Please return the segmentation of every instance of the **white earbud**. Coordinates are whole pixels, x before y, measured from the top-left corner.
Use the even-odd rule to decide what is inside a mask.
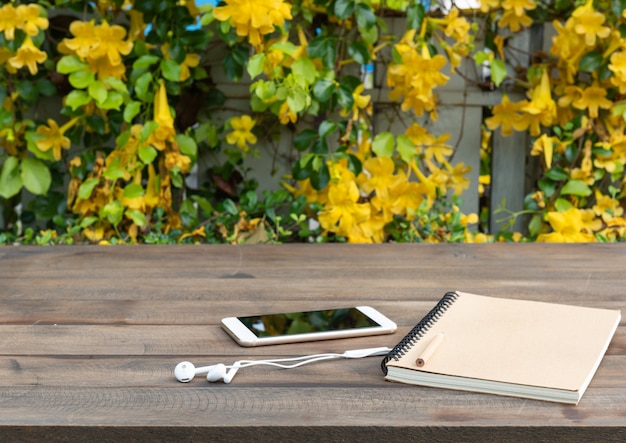
[[[187,361],[185,361],[180,363],[175,367],[174,372],[175,378],[179,381],[185,383],[190,382],[194,377],[194,376],[202,373],[209,372],[216,365],[196,368],[193,364]]]
[[[234,376],[239,369],[236,363],[232,366],[231,366],[229,371],[227,371],[227,366],[223,364],[218,364],[210,367],[207,376],[207,381],[211,382],[215,382],[221,379],[227,384],[231,382]]]
[[[203,373],[207,373],[207,380],[210,382],[215,382],[223,379],[224,383],[230,383],[238,370],[239,369],[236,364],[228,367],[226,365],[222,364],[200,367],[196,368],[192,363],[186,361],[180,363],[175,367],[174,372],[175,378],[179,381],[185,383],[190,382],[195,376]]]
[[[341,358],[352,359],[381,355],[386,355],[391,349],[385,347],[375,348],[348,350],[341,354],[333,353],[319,354],[297,357],[268,360],[243,360],[237,361],[230,365],[218,364],[196,368],[192,363],[185,361],[180,363],[175,367],[174,372],[175,378],[181,382],[186,383],[192,380],[194,376],[203,373],[207,372],[207,381],[212,382],[223,380],[226,384],[230,383],[239,369],[259,365],[267,365],[287,369],[294,368],[311,363],[324,360]],[[283,364],[286,362],[297,362],[290,364]]]

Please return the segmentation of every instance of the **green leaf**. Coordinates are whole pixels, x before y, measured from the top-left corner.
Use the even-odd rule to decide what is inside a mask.
[[[557,198],[555,201],[554,206],[555,204],[555,209],[559,212],[563,212],[571,208],[573,208],[573,206],[568,200],[561,198]]]
[[[358,28],[367,30],[372,27],[376,24],[376,16],[373,10],[368,4],[364,3],[360,3],[356,5],[355,12]]]
[[[138,58],[132,65],[133,69],[140,69],[147,68],[158,62],[161,58],[155,55],[151,55],[147,54],[149,55],[144,55]]]
[[[347,157],[348,159],[348,169],[352,172],[357,176],[362,172],[362,163],[360,159],[354,155],[350,154],[349,153]]]
[[[131,123],[136,116],[137,116],[140,111],[141,107],[141,103],[137,101],[130,101],[125,107],[123,115],[124,121],[128,123]]]
[[[292,174],[295,180],[304,180],[310,177],[312,169],[311,167],[312,161],[315,156],[311,154],[307,154],[302,157],[296,162],[294,164],[292,168]]]
[[[247,71],[251,78],[253,79],[259,75],[263,73],[263,69],[266,57],[264,53],[258,53],[249,59],[247,66]]]
[[[367,64],[370,60],[370,53],[368,48],[366,44],[360,41],[353,41],[348,48],[348,54],[358,63],[362,65]]]
[[[412,142],[410,138],[403,134],[399,134],[397,138],[397,149],[400,156],[403,161],[408,164],[413,158],[416,154],[416,145]]]
[[[281,41],[274,43],[270,48],[270,50],[275,50],[280,51],[286,54],[286,55],[293,56],[296,52],[298,48],[292,43],[290,42],[286,42]]]
[[[123,195],[124,198],[138,198],[143,196],[144,194],[144,190],[142,186],[136,183],[130,183],[124,188]]]
[[[79,108],[90,103],[92,99],[86,91],[78,90],[73,90],[67,95],[65,103],[74,111]]]
[[[99,179],[95,178],[91,178],[84,181],[80,186],[78,192],[78,196],[80,199],[87,200],[89,199],[92,193],[94,188],[98,185]]]
[[[68,79],[70,83],[74,88],[83,89],[87,88],[95,79],[95,74],[90,71],[80,70],[82,71],[77,71],[70,74]]]
[[[106,170],[103,175],[107,178],[114,181],[118,179],[122,179],[126,176],[126,171],[121,168],[121,159],[118,157],[113,160],[108,166]]]
[[[179,82],[181,74],[181,67],[178,63],[173,60],[162,60],[160,65],[162,72],[164,78],[173,82]]]
[[[33,104],[36,102],[39,97],[39,91],[34,82],[33,82],[27,80],[15,81],[16,89],[20,97],[27,102]]]
[[[223,205],[226,212],[230,213],[232,215],[239,215],[239,211],[236,205],[233,201],[232,199],[228,198],[223,201]]]
[[[88,86],[88,90],[89,96],[91,96],[99,105],[103,103],[106,99],[108,94],[107,90],[103,83],[99,81],[92,81]]]
[[[107,96],[105,100],[98,106],[102,109],[109,110],[113,109],[115,110],[119,110],[123,104],[124,100],[123,95],[116,91],[110,91]]]
[[[561,190],[561,194],[568,194],[580,196],[589,196],[592,192],[591,188],[587,184],[582,181],[578,180],[569,180],[563,187]]]
[[[540,214],[535,214],[532,218],[529,224],[529,231],[530,235],[534,237],[538,235],[540,233],[542,226],[542,219]]]
[[[354,11],[355,0],[336,0],[334,7],[334,12],[337,18],[342,20],[346,19],[352,15]]]
[[[538,185],[541,191],[544,193],[545,197],[550,198],[554,193],[556,189],[556,185],[555,182],[547,178],[543,178],[538,181]]]
[[[195,160],[197,157],[198,148],[195,140],[187,135],[181,134],[176,134],[175,138],[181,152],[186,155]]]
[[[75,55],[66,55],[61,58],[57,64],[57,71],[62,74],[69,74],[78,71],[83,70],[88,68],[88,64],[82,61]]]
[[[411,5],[407,9],[407,27],[410,29],[415,29],[419,32],[425,17],[426,13],[424,6],[419,2],[411,2]]]
[[[297,150],[301,152],[306,150],[317,137],[318,133],[314,129],[308,128],[297,134],[294,138],[294,146]]]
[[[317,190],[321,190],[325,188],[328,184],[330,180],[330,172],[327,164],[325,161],[321,161],[314,173],[310,177],[311,185]]]
[[[307,57],[301,57],[294,61],[291,68],[294,75],[297,83],[306,88],[312,84],[315,80],[317,76],[317,71],[315,66],[311,60]]]
[[[295,113],[298,113],[302,111],[307,107],[310,102],[310,97],[306,91],[302,88],[296,87],[297,88],[290,89],[288,95],[287,100],[289,108]]]
[[[148,138],[156,128],[158,128],[159,124],[157,122],[153,121],[149,121],[144,124],[141,130],[140,135],[140,142],[145,142]]]
[[[333,69],[336,59],[336,47],[337,37],[319,36],[310,41],[307,47],[308,54],[313,58],[317,58],[321,59],[324,66],[329,69]]]
[[[144,164],[148,164],[152,163],[157,156],[158,153],[156,149],[151,146],[141,146],[138,150],[139,157]]]
[[[547,171],[546,172],[546,176],[552,180],[557,181],[561,181],[566,180],[569,178],[569,174],[564,169],[556,167],[554,167]]]
[[[311,152],[315,154],[325,155],[328,154],[329,150],[328,144],[327,144],[326,140],[322,138],[318,138],[313,144],[312,147]]]
[[[0,172],[0,196],[1,196],[7,199],[17,195],[23,186],[23,182],[19,172],[19,161],[16,157],[8,156],[5,160],[2,166],[2,170]]]
[[[142,227],[146,225],[147,221],[144,213],[136,209],[130,209],[125,212],[126,216],[130,218],[136,226]]]
[[[322,121],[318,129],[319,136],[323,138],[326,137],[337,130],[338,127],[337,124],[329,120],[326,120]]]
[[[27,157],[22,159],[21,170],[20,174],[23,182],[24,187],[32,193],[38,195],[46,194],[50,186],[52,180],[50,171],[44,162],[38,159]]]
[[[383,132],[377,134],[374,138],[372,145],[372,149],[378,156],[385,157],[390,157],[393,155],[394,147],[394,138],[392,133],[388,132]]]
[[[146,102],[150,102],[151,98],[149,94],[150,89],[150,85],[153,80],[153,76],[150,72],[146,72],[139,77],[136,81],[134,86],[135,88],[135,92],[137,96],[141,101]]]
[[[92,216],[88,216],[90,217],[85,217],[81,222],[79,226],[83,229],[88,227],[94,223],[98,220],[98,217]]]
[[[39,79],[39,80],[36,85],[37,88],[40,94],[45,96],[48,97],[54,96],[57,92],[56,85],[55,87],[54,83],[47,79]],[[1,100],[1,96],[0,94],[0,98]]]
[[[491,63],[491,78],[495,85],[498,86],[503,82],[507,75],[507,69],[505,64],[502,60],[496,59]]]
[[[359,33],[360,31],[361,36],[366,43],[373,46],[378,40],[379,39],[378,34],[378,27],[374,26],[372,26],[368,28],[359,28]]]
[[[591,51],[582,57],[579,63],[579,69],[584,72],[593,72],[601,66],[603,57],[601,51]]]
[[[105,217],[112,225],[116,227],[121,221],[123,216],[123,208],[121,203],[118,199],[114,201],[109,203],[102,208],[100,215],[101,217]]]
[[[489,54],[485,51],[477,51],[474,55],[473,57],[476,64],[477,65],[479,66],[486,62],[489,62]]]
[[[335,90],[335,81],[328,79],[319,79],[313,87],[313,94],[316,99],[323,103],[328,102],[332,96],[332,95]]]

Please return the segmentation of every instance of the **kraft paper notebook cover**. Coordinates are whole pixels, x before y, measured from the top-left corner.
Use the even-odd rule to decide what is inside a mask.
[[[577,404],[588,386],[602,359],[621,319],[620,311],[482,296],[460,292],[452,292],[445,295],[440,301],[383,360],[382,367],[386,380],[412,384],[513,396],[559,402]]]

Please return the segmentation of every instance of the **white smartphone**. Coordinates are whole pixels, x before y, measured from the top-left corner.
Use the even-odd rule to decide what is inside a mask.
[[[368,306],[360,306],[348,308],[296,312],[250,316],[230,317],[222,319],[221,324],[223,328],[239,345],[248,347],[289,343],[343,338],[384,334],[390,334],[396,331],[397,327],[395,323],[375,309]]]

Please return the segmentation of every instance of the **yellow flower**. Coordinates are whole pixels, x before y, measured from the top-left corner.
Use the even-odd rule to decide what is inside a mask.
[[[612,102],[606,98],[607,90],[596,85],[584,89],[581,97],[572,103],[575,108],[583,110],[588,109],[589,113],[589,117],[594,118],[598,117],[598,108],[607,109],[612,107]]]
[[[247,152],[249,148],[248,143],[253,144],[257,142],[257,137],[251,132],[254,127],[256,122],[249,115],[243,115],[240,117],[233,117],[230,121],[230,126],[232,127],[233,131],[226,136],[227,143],[235,145],[244,152]]]
[[[19,19],[21,23],[20,28],[23,29],[26,34],[30,36],[34,36],[38,34],[40,30],[47,30],[49,23],[47,18],[41,16],[43,9],[36,4],[30,4],[28,5],[19,5],[16,10]]]
[[[595,46],[597,37],[602,39],[608,37],[611,31],[609,27],[602,26],[605,20],[605,15],[594,10],[593,5],[593,0],[588,0],[586,4],[578,8],[573,12],[572,16],[576,21],[575,29],[576,33],[584,36],[586,45],[589,46]]]
[[[449,138],[451,134],[443,134],[435,139],[433,143],[425,149],[424,153],[424,157],[426,160],[430,160],[434,159],[441,164],[446,163],[448,158],[453,154],[454,150],[451,146],[444,144]]]
[[[172,151],[174,152],[168,152],[165,157],[165,165],[167,169],[172,170],[176,167],[180,172],[184,173],[188,172],[191,166],[191,160],[189,157],[178,152]]]
[[[290,123],[296,123],[298,118],[297,114],[294,113],[289,106],[287,101],[282,103],[282,104],[279,110],[279,119],[281,124],[286,125]]]
[[[522,121],[530,126],[530,131],[531,135],[536,136],[540,134],[540,124],[544,126],[549,126],[553,122],[557,115],[556,104],[552,98],[549,79],[547,69],[544,69],[540,84],[533,89],[531,101],[520,109],[527,114],[522,117]]]
[[[198,54],[191,54],[187,53],[184,60],[180,65],[181,73],[180,71],[179,81],[182,82],[190,78],[190,68],[197,67],[199,64],[200,59]],[[165,43],[162,47],[161,50],[166,60],[170,60],[171,58],[169,51],[169,44]]]
[[[532,0],[504,0],[502,3],[502,7],[505,11],[509,11],[519,17],[525,15],[526,11],[532,10],[536,8],[536,1]]]
[[[89,66],[90,70],[96,74],[99,80],[103,80],[112,77],[119,79],[125,79],[126,67],[122,64],[112,65],[108,57],[100,57],[98,58],[91,58],[87,59]]]
[[[61,52],[65,48],[79,56],[81,58],[86,59],[99,44],[99,40],[97,37],[93,21],[87,22],[75,21],[70,24],[70,31],[74,38],[70,39],[64,39],[59,48]]]
[[[179,80],[182,82],[190,78],[190,69],[198,66],[200,61],[199,54],[186,54],[185,58],[180,65],[181,69],[181,72]]]
[[[481,12],[486,13],[493,9],[499,8],[501,0],[480,0],[480,8]]]
[[[595,216],[592,211],[579,210],[578,208],[571,208],[564,212],[548,212],[548,221],[553,230],[551,233],[538,235],[537,242],[564,242],[568,243],[575,242],[595,242],[596,240],[592,230],[601,228],[601,221],[595,220]]]
[[[445,35],[453,38],[456,40],[466,42],[469,38],[470,24],[465,17],[459,17],[460,10],[455,6],[449,13],[446,18],[447,24],[446,28],[444,30]]]
[[[393,100],[404,98],[400,108],[404,111],[413,110],[418,117],[426,111],[431,112],[431,118],[436,119],[436,105],[433,91],[435,87],[446,84],[449,78],[440,71],[446,64],[445,56],[438,54],[431,58],[428,48],[424,45],[420,54],[412,40],[416,31],[411,29],[395,47],[396,51],[401,55],[401,64],[390,64],[387,74],[387,83],[392,89],[388,96]]]
[[[67,128],[66,126],[59,128],[58,124],[53,119],[47,119],[48,126],[42,125],[37,128],[37,133],[44,136],[36,141],[36,145],[42,152],[46,152],[52,149],[54,158],[57,161],[61,159],[61,153],[62,149],[68,150],[71,145],[70,139],[64,136],[64,133]]]
[[[126,36],[126,30],[122,27],[118,25],[111,26],[105,22],[99,26],[95,27],[94,31],[99,43],[93,48],[92,53],[87,56],[93,58],[98,58],[106,56],[112,65],[115,66],[122,63],[121,55],[128,55],[131,51],[133,47],[133,42],[123,40]]]
[[[456,195],[461,195],[464,190],[468,189],[470,184],[470,180],[466,176],[471,170],[471,166],[467,166],[462,162],[458,163],[453,167],[448,163],[446,161],[445,165],[449,173],[447,185],[453,188]]]
[[[551,168],[555,139],[554,137],[550,137],[546,134],[544,134],[534,142],[530,155],[537,156],[543,153],[547,169]],[[558,139],[555,141],[558,142]]]
[[[367,194],[369,194],[375,191],[379,198],[384,200],[388,199],[389,189],[396,185],[399,176],[394,175],[395,166],[390,157],[376,157],[366,160],[363,166],[364,173],[360,176],[362,177],[360,184],[362,190]]]
[[[257,48],[261,46],[263,36],[270,33],[274,32],[276,26],[282,27],[286,19],[291,19],[291,5],[281,0],[225,0],[225,5],[217,7],[213,11],[213,16],[218,20],[223,22],[230,21],[231,26],[235,27],[237,35],[248,38],[250,43]]]
[[[18,50],[16,55],[10,58],[8,62],[10,66],[16,69],[20,69],[25,66],[29,69],[31,75],[37,74],[38,70],[37,64],[43,63],[47,57],[46,53],[35,47],[30,37],[26,37],[22,45]]]
[[[16,9],[12,4],[8,3],[3,6],[0,10],[0,32],[4,32],[5,38],[8,40],[14,40],[15,36],[15,29],[19,27],[21,23]]]
[[[365,96],[361,95],[364,89],[365,84],[361,83],[354,91],[352,95],[353,95],[353,105],[351,110],[343,109],[339,112],[341,116],[347,116],[352,110],[352,120],[356,120],[359,118],[359,114],[360,110],[366,110],[370,102],[371,98],[369,95]]]
[[[356,229],[351,232],[348,236],[348,241],[351,243],[383,243],[385,236],[384,226],[389,222],[383,215],[379,214],[377,215],[373,215],[367,220],[359,224]]]
[[[359,191],[355,182],[348,182],[330,183],[328,194],[328,202],[325,208],[318,218],[322,228],[328,231],[337,233],[338,235],[347,237],[353,232],[357,225],[369,219],[371,209],[369,204],[358,203],[360,195]]]
[[[486,126],[492,131],[500,127],[503,136],[508,136],[512,134],[514,129],[517,131],[521,131],[525,129],[524,125],[520,123],[520,110],[524,103],[517,103],[509,101],[508,95],[504,94],[503,96],[502,103],[493,107],[493,116],[486,119],[485,122]]]
[[[626,52],[620,51],[612,54],[610,58],[611,63],[608,66],[610,70],[615,74],[611,77],[611,81],[614,86],[619,87],[620,93],[622,94],[626,93]]]
[[[624,208],[621,207],[619,200],[613,198],[609,196],[602,195],[599,190],[596,190],[596,205],[593,206],[593,210],[596,215],[601,217],[603,221],[608,223],[610,221],[615,217],[621,217],[624,212]]]
[[[498,20],[498,25],[504,28],[508,27],[512,32],[519,32],[522,28],[529,27],[532,23],[532,19],[524,13],[520,16],[516,15],[513,10],[506,10],[503,14],[499,21]]]
[[[154,121],[158,123],[158,127],[152,133],[149,138],[149,141],[152,146],[161,151],[165,150],[167,142],[173,140],[176,134],[174,126],[174,120],[171,114],[165,86],[164,82],[161,82],[159,89],[155,97],[154,104]]]

